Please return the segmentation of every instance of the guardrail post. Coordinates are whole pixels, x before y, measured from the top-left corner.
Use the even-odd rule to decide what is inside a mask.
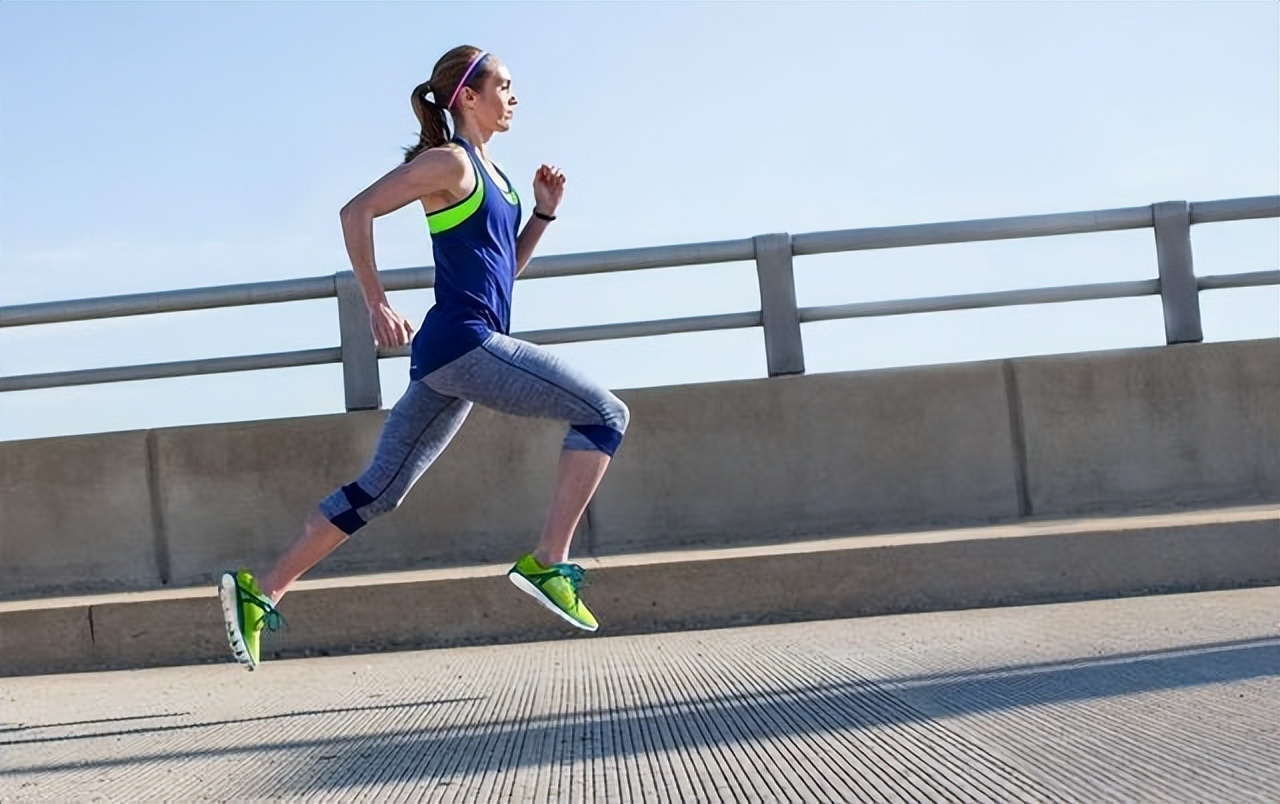
[[[1157,251],[1159,275],[1167,344],[1201,342],[1203,338],[1197,283],[1193,268],[1190,235],[1190,207],[1186,201],[1172,201],[1153,204],[1152,211]]]
[[[335,288],[338,304],[345,400],[346,411],[380,409],[381,395],[377,350],[364,298],[353,271],[335,273]]]
[[[783,233],[755,236],[753,240],[760,293],[768,372],[770,377],[791,374],[801,374],[805,371],[802,340],[796,299],[790,234]]]

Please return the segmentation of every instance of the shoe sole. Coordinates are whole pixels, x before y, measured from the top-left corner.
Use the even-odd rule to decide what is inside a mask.
[[[545,597],[539,589],[517,572],[509,572],[507,577],[516,587],[531,597],[542,606],[570,624],[582,630],[593,632],[598,631],[598,625],[593,627],[577,621]]]
[[[229,645],[237,661],[251,671],[256,670],[256,664],[247,650],[239,624],[237,583],[235,577],[230,573],[224,573],[221,578],[218,590]]]

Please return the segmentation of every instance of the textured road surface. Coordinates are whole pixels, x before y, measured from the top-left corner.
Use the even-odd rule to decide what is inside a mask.
[[[231,665],[0,679],[0,798],[7,800],[303,799],[405,801],[1014,801],[1018,800],[1273,801],[1280,799],[1280,590],[1264,589],[612,638],[569,638],[556,642],[276,662],[251,674]]]

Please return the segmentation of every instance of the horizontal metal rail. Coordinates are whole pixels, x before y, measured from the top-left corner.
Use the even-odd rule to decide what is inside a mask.
[[[140,315],[329,298],[336,296],[334,276],[323,276],[265,282],[0,307],[0,327],[22,326]],[[750,260],[754,258],[753,242],[741,240],[596,252],[533,258],[520,279],[547,278]],[[434,286],[435,270],[433,266],[379,270],[384,289],[389,292],[429,288]]]
[[[0,377],[0,392],[126,381],[131,381],[337,363],[341,362],[341,347],[246,356],[224,357],[118,367]],[[514,333],[515,337],[534,343],[545,345],[756,327],[762,324],[760,311],[748,311],[727,314],[529,331]],[[379,348],[378,355],[381,359],[409,356],[407,346]]]
[[[854,229],[792,235],[792,253],[796,256],[836,252],[1049,236],[1152,227],[1151,206],[1107,210]],[[0,327],[18,326],[328,298],[337,295],[333,275],[223,286],[0,307]],[[531,260],[522,280],[754,260],[753,240],[743,239],[539,257]],[[1217,222],[1280,216],[1280,196],[1269,196],[1191,203],[1191,223]],[[433,287],[435,267],[426,266],[379,271],[388,292]]]
[[[1190,223],[1194,224],[1280,217],[1280,196],[1261,196],[1253,197],[1190,203]]]
[[[212,287],[72,300],[0,307],[0,327],[20,326],[100,319],[105,318],[309,300],[336,296],[334,276],[324,276]]]
[[[801,322],[809,322],[866,317],[890,316],[971,309],[1133,297],[1159,294],[1159,280],[1152,279],[1124,282],[1032,289],[1023,289],[926,298],[870,302],[803,308],[799,312]]]
[[[755,256],[754,245],[751,239],[651,247],[551,256],[531,260],[522,278],[533,279],[581,275],[754,260]]]
[[[1130,229],[1149,228],[1153,225],[1151,207],[1138,207],[1097,211],[1064,213],[1031,216],[855,229],[793,235],[793,252],[796,256],[837,252],[1040,237]]]
[[[798,255],[1048,236],[1155,227],[1158,251],[1162,235],[1157,211],[1181,221],[1181,233],[1166,231],[1165,242],[1189,245],[1186,227],[1192,224],[1280,217],[1280,195],[1193,203],[1173,202],[1146,207],[845,230],[552,256],[533,259],[521,279],[549,278],[703,264],[754,261],[759,272],[766,263],[772,272],[768,293],[762,275],[761,296],[790,290],[790,299],[770,297],[775,313],[781,308],[787,314],[768,326],[763,310],[679,318],[546,329],[515,333],[524,340],[545,345],[765,326],[766,349],[772,349],[770,325],[780,327],[777,343],[786,342],[785,326],[791,327],[795,344],[799,344],[798,324],[832,320],[1157,295],[1165,295],[1166,319],[1170,314],[1165,262],[1161,262],[1161,279],[1003,291],[796,308],[789,257]],[[342,295],[339,281],[339,275],[0,307],[0,327],[19,326],[329,298]],[[338,363],[343,362],[342,346],[289,352],[0,377],[0,392]],[[1280,285],[1280,270],[1194,277],[1188,257],[1168,279],[1186,282],[1194,306],[1194,291]],[[388,292],[433,287],[436,269],[427,266],[380,271],[380,278]],[[368,360],[408,355],[408,346],[370,351]],[[802,354],[797,357],[793,371],[803,371]],[[1199,332],[1199,312],[1195,308],[1193,332]],[[769,254],[758,251],[767,240]],[[376,367],[369,376],[376,386]]]
[[[385,270],[379,270],[378,274],[384,288],[387,292],[429,288],[434,286],[435,276],[435,270],[434,266],[417,267]]]
[[[332,347],[299,351],[178,361],[152,364],[0,377],[0,392],[26,390],[127,381],[144,380],[316,365],[341,362],[341,348]]]
[[[745,311],[734,313],[642,321],[580,326],[564,328],[522,331],[511,334],[515,338],[539,345],[551,345],[578,342],[586,342],[757,327],[762,325],[762,314],[758,311]],[[377,351],[380,358],[407,357],[411,351],[408,345],[396,347],[382,347]]]
[[[799,308],[801,323],[857,318],[894,316],[959,310],[1149,296],[1159,294],[1159,280],[1139,280],[1124,282],[978,293],[904,300],[894,300]],[[334,347],[290,352],[214,358],[141,365],[0,377],[0,392],[155,379],[326,364],[341,363],[341,348]],[[514,332],[514,337],[541,345],[596,341],[757,327],[763,324],[759,310],[723,314]],[[1280,285],[1280,270],[1199,277],[1200,290]],[[385,359],[409,356],[409,346],[379,348],[378,357]]]
[[[734,313],[644,321],[541,330],[516,333],[516,337],[538,344],[548,345],[582,341],[595,341],[756,327],[763,323],[760,310]]]
[[[754,256],[753,241],[739,240],[662,246],[539,257],[531,259],[520,278],[524,280],[584,275],[752,260]],[[427,266],[378,271],[385,289],[389,291],[420,289],[434,286],[435,267]]]
[[[1280,284],[1280,270],[1273,271],[1262,271],[1224,275],[1210,275],[1197,278],[1197,289],[1203,290],[1254,287]]]

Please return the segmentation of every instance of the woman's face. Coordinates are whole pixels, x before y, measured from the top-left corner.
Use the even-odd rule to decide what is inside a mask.
[[[494,57],[493,66],[475,94],[475,99],[469,110],[475,121],[485,127],[500,131],[506,131],[510,129],[515,106],[519,103],[512,91],[512,84],[510,74],[506,66]]]

